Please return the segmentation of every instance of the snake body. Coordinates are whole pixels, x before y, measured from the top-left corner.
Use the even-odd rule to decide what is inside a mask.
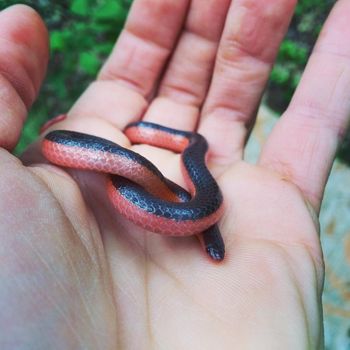
[[[182,154],[182,171],[190,193],[164,177],[160,171],[149,161],[141,155],[102,138],[72,131],[58,130],[48,133],[42,141],[42,152],[47,159],[56,165],[80,169],[92,170],[110,174],[107,190],[110,199],[114,207],[129,220],[149,231],[165,235],[178,236],[185,236],[198,234],[208,254],[215,260],[222,260],[225,254],[224,243],[218,228],[216,224],[222,215],[223,211],[223,197],[217,183],[206,167],[205,158],[208,146],[204,137],[198,133],[182,131],[146,122],[136,122],[128,125],[124,131],[126,135],[133,144],[146,144],[167,149]]]

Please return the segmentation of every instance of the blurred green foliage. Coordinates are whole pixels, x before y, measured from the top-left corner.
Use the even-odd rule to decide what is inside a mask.
[[[293,94],[298,84],[310,54],[324,22],[336,0],[299,0],[294,16],[287,34],[280,48],[275,65],[271,73],[270,79],[267,90],[265,102],[273,109],[280,113],[286,109]],[[344,162],[350,165],[350,134],[349,130],[344,141],[338,152],[338,157]]]
[[[271,74],[267,94],[267,103],[274,109],[279,112],[283,112],[287,106],[301,77],[303,71],[323,23],[336,0],[299,0],[289,29],[285,39],[282,43],[278,54],[276,63]]]
[[[36,138],[39,129],[43,122],[57,114],[67,111],[72,104],[95,76],[99,68],[110,52],[126,18],[132,0],[62,0],[57,2],[48,0],[28,0],[20,2],[31,6],[37,10],[45,20],[50,32],[51,58],[46,82],[42,89],[39,99],[33,107],[25,127],[17,152],[21,152],[28,144]],[[290,28],[282,44],[269,81],[265,102],[278,112],[282,112],[286,107],[299,81],[308,58],[322,25],[328,14],[335,0],[299,0]],[[348,140],[338,154],[350,163],[349,153],[350,145]],[[12,0],[0,0],[0,9],[19,2]]]

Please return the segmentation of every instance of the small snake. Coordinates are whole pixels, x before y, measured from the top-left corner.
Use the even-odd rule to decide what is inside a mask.
[[[212,259],[219,261],[223,259],[225,254],[225,246],[219,230],[216,224],[223,213],[223,198],[217,183],[207,169],[205,162],[205,157],[208,147],[205,138],[198,133],[181,131],[146,122],[131,123],[125,128],[124,132],[132,144],[146,144],[167,149],[182,154],[182,171],[190,194],[179,186],[164,177],[158,169],[149,161],[137,153],[102,138],[77,132],[62,130],[52,131],[45,136],[42,142],[42,152],[47,159],[56,165],[80,169],[92,170],[109,174],[107,189],[108,195],[114,207],[129,220],[147,230],[165,235],[176,236],[187,236],[197,234],[206,251]]]

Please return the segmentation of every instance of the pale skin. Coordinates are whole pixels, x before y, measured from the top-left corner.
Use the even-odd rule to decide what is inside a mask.
[[[324,272],[319,236],[318,215],[325,184],[338,146],[347,127],[350,108],[350,49],[349,0],[339,0],[326,22],[293,100],[277,124],[264,147],[256,165],[248,165],[242,159],[244,146],[279,45],[287,28],[295,6],[295,0],[191,0],[135,0],[127,22],[114,50],[103,66],[98,76],[68,113],[68,119],[51,127],[71,129],[94,134],[130,147],[121,130],[130,122],[142,119],[185,130],[199,130],[210,143],[209,166],[224,192],[226,211],[220,223],[227,250],[225,261],[216,265],[206,257],[195,237],[183,238],[165,238],[142,230],[127,222],[114,212],[107,199],[101,175],[72,171],[68,173],[45,163],[41,157],[38,143],[28,150],[21,162],[9,153],[17,143],[23,122],[43,79],[48,58],[47,32],[38,15],[28,7],[17,5],[0,13],[0,279],[0,349],[321,349],[323,345],[322,307],[321,300]],[[145,146],[131,147],[152,160],[169,178],[183,184],[179,168],[179,156],[166,151]]]

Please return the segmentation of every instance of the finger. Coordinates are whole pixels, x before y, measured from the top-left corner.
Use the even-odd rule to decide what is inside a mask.
[[[350,34],[349,20],[350,2],[346,0],[340,0],[336,4],[325,24],[317,43],[306,68],[298,88],[287,110],[279,121],[262,152],[260,163],[279,172],[298,186],[317,211],[319,209],[326,181],[338,146],[344,135],[349,121],[350,105],[350,44],[349,40]]]
[[[43,22],[37,13],[29,7],[22,5],[16,5],[4,10],[0,12],[0,108],[1,112],[0,119],[0,147],[10,150],[14,148],[17,142],[25,119],[29,108],[34,101],[38,92],[41,83],[45,74],[48,58],[48,40],[47,31]]]
[[[253,124],[258,106],[280,43],[286,31],[295,7],[296,0],[237,0],[232,2],[228,15],[218,53],[212,83],[203,109],[199,127],[199,131],[207,138],[211,149],[210,161],[224,167],[241,158],[248,131]]]
[[[75,119],[76,128],[84,127],[87,119],[91,119],[91,123],[96,125],[92,128],[102,136],[106,134],[106,130],[112,126],[118,129],[123,129],[128,123],[141,119],[148,105],[147,100],[154,90],[164,66],[174,46],[184,21],[189,0],[181,0],[177,1],[169,0],[162,1],[158,0],[135,0],[131,9],[124,29],[120,35],[113,51],[99,73],[98,80],[90,85],[68,114],[70,119]]]
[[[157,97],[152,103],[148,111],[145,116],[145,120],[184,130],[193,130],[196,126],[200,108],[207,92],[211,77],[218,45],[222,32],[228,8],[232,0],[208,0],[204,2],[201,0],[192,0],[188,16],[183,30],[173,55],[167,67],[164,77],[161,82]]]
[[[117,81],[126,86],[138,92],[143,96],[148,96],[152,91],[159,78],[160,74],[167,59],[173,48],[184,21],[189,1],[187,0],[135,0],[124,29],[119,38],[114,51],[109,58],[102,69],[99,76],[100,80],[110,80]]]

